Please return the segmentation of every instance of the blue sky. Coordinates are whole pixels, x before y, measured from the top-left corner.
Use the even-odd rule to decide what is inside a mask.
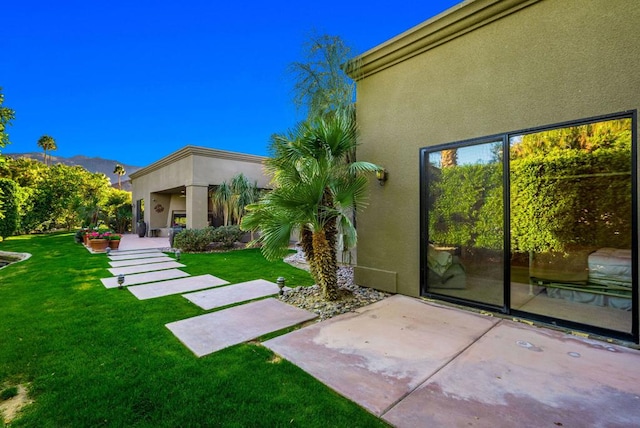
[[[0,85],[5,96],[5,106],[16,110],[16,120],[8,130],[12,144],[3,149],[3,154],[38,151],[37,139],[44,134],[54,136],[58,146],[55,156],[87,155],[117,160],[129,165],[145,166],[186,145],[194,145],[266,156],[270,134],[286,131],[302,118],[292,103],[292,79],[286,69],[291,62],[303,60],[302,46],[312,33],[338,35],[358,53],[368,50],[457,4],[460,0],[386,2],[373,0],[344,2],[243,1],[233,2],[195,0],[77,1],[14,0],[4,2],[1,8],[3,40],[0,49]]]

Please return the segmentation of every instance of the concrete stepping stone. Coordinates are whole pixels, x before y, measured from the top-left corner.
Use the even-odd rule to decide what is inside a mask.
[[[185,267],[185,265],[178,262],[173,261],[171,262],[157,263],[138,265],[122,267],[110,268],[108,269],[111,274],[115,276],[122,274],[127,275],[155,271],[160,271],[166,269],[178,268]]]
[[[152,253],[156,253],[160,252],[160,250],[156,248],[152,248],[148,249],[143,249],[121,250],[112,250],[109,255],[117,255],[136,254]]]
[[[227,284],[229,282],[211,275],[207,274],[199,276],[192,276],[183,278],[128,287],[128,290],[139,299],[142,300],[165,296],[175,294],[215,287]]]
[[[175,269],[168,269],[170,270],[165,270],[150,272],[129,275],[125,275],[125,279],[124,286],[128,286],[167,280],[172,279],[182,278],[190,276],[188,273]],[[118,287],[117,277],[111,277],[109,278],[102,278],[101,281],[106,288],[114,288]]]
[[[121,267],[138,265],[147,264],[167,262],[175,261],[174,259],[167,256],[163,257],[159,257],[139,259],[128,260],[114,261],[110,261],[109,264],[112,267]]]
[[[114,255],[110,255],[108,258],[113,261],[129,260],[138,259],[150,258],[166,256],[164,253],[158,251],[154,252],[142,253],[134,254]]]
[[[271,295],[277,294],[279,290],[278,286],[274,283],[261,279],[230,285],[223,287],[182,295],[188,300],[206,310],[208,310],[236,303],[243,302]]]
[[[186,346],[199,357],[212,353],[230,346],[248,341],[269,333],[293,326],[315,318],[316,314],[287,304],[273,298],[266,299],[179,321],[166,324],[167,328]]]

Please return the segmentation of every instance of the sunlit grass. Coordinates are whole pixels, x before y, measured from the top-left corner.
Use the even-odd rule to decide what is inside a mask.
[[[337,394],[287,361],[274,359],[273,353],[260,345],[242,344],[198,359],[170,333],[164,324],[204,313],[179,295],[140,301],[127,291],[104,288],[98,279],[109,275],[106,255],[90,255],[81,245],[74,243],[72,234],[10,238],[0,244],[0,250],[33,253],[30,259],[0,270],[0,385],[30,384],[30,397],[35,400],[11,426],[47,427],[116,426],[319,426],[384,426],[382,422],[353,403]],[[273,281],[278,276],[286,276],[288,285],[308,285],[312,282],[307,273],[283,263],[267,263],[255,249],[222,254],[183,254],[182,259],[191,275],[209,273],[233,282],[262,278]]]

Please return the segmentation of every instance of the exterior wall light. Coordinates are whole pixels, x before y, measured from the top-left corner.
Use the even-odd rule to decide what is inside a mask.
[[[383,168],[376,170],[376,178],[381,186],[383,186],[387,180],[387,171]]]

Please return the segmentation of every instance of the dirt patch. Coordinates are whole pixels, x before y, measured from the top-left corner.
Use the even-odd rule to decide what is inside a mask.
[[[27,385],[17,385],[18,391],[17,395],[7,400],[0,402],[0,414],[4,422],[5,423],[9,423],[14,420],[22,409],[33,402],[28,396],[27,389]]]

